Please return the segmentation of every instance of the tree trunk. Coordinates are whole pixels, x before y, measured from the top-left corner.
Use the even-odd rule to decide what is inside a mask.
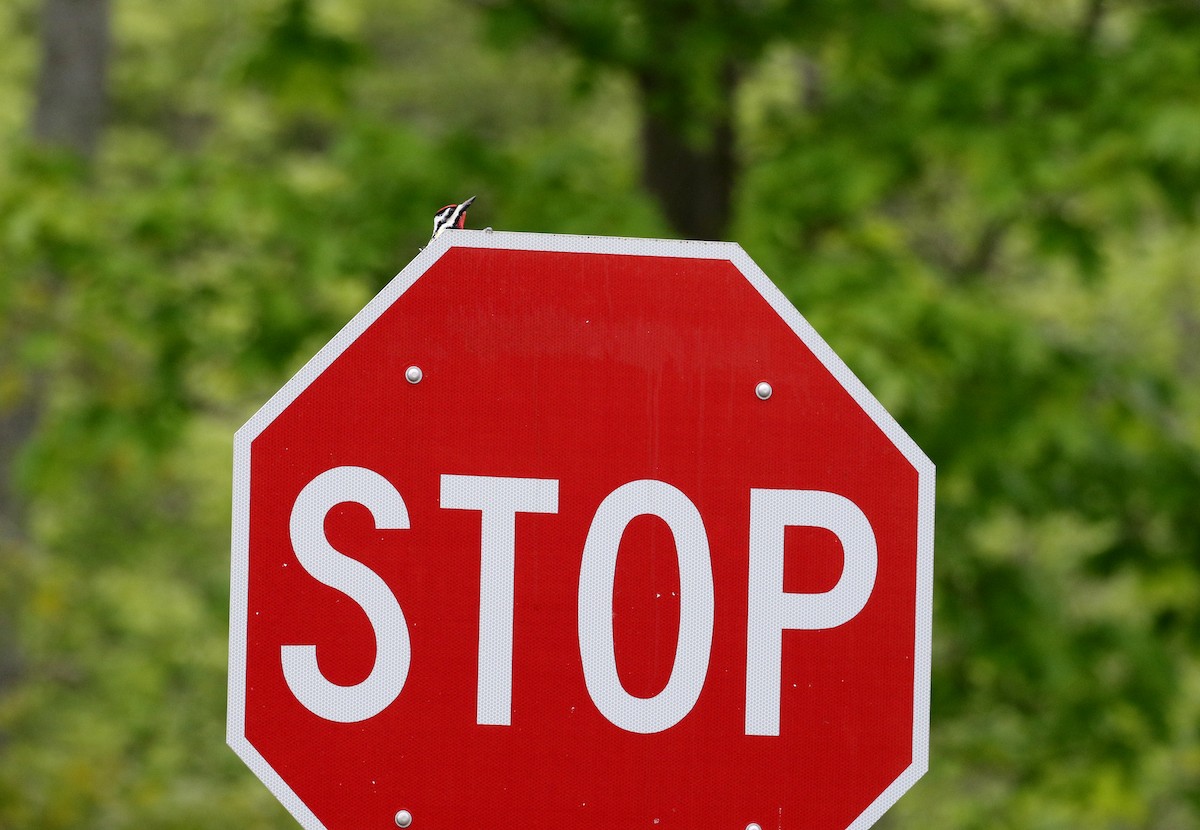
[[[42,58],[32,120],[32,132],[36,145],[73,152],[89,163],[96,152],[103,125],[105,86],[109,47],[109,0],[45,0],[42,19]],[[24,536],[24,510],[13,481],[13,464],[38,427],[44,400],[44,380],[40,377],[27,377],[21,389],[10,400],[0,401],[0,541]],[[7,326],[7,338],[21,336],[21,327]],[[16,343],[4,343],[6,354],[17,354]]]
[[[678,233],[687,238],[717,240],[723,237],[731,220],[733,192],[737,172],[733,101],[737,85],[737,72],[731,63],[726,63],[720,79],[721,102],[719,110],[707,118],[699,118],[662,103],[670,101],[670,94],[653,75],[638,77],[642,106],[641,140],[643,184],[658,201],[667,219]]]
[[[38,144],[71,149],[88,160],[94,155],[102,129],[105,107],[106,73],[109,49],[109,0],[45,0],[42,15],[42,60],[37,85],[32,131]]]
[[[41,32],[42,60],[37,83],[31,131],[35,144],[50,149],[62,149],[76,154],[89,163],[96,152],[103,126],[106,77],[109,49],[109,0],[44,0]],[[46,379],[39,373],[30,373],[16,394],[0,401],[0,571],[19,575],[21,551],[28,539],[27,507],[16,485],[14,467],[21,453],[34,437],[45,409]],[[20,679],[21,664],[14,619],[16,602],[4,602],[0,612],[0,696]],[[0,338],[0,354],[17,355],[23,327],[6,324]]]

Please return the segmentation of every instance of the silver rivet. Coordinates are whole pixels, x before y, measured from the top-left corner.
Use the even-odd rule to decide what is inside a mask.
[[[747,825],[746,830],[761,830],[761,826],[756,822],[752,822]]]
[[[412,814],[407,810],[401,809],[395,816],[395,824],[401,828],[408,828],[412,823]],[[421,370],[418,369],[418,375]]]
[[[765,401],[771,397],[773,391],[771,385],[764,381],[757,384],[755,388],[755,393],[758,398]],[[747,828],[747,830],[751,830],[751,828]]]
[[[417,384],[423,379],[423,372],[419,366],[414,365],[407,368],[405,372],[405,377],[408,382],[412,384]]]

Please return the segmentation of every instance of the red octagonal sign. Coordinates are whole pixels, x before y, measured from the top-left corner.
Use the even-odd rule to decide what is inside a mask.
[[[922,774],[927,766],[934,471],[928,459],[744,252],[733,244],[456,231],[433,242],[242,428],[236,436],[228,741],[305,828],[455,830],[490,827],[839,830],[868,827]]]

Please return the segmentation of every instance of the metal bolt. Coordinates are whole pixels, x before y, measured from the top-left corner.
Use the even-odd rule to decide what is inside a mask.
[[[408,382],[412,384],[417,384],[423,379],[423,372],[419,366],[414,365],[407,368],[405,372],[405,377]]]
[[[407,810],[401,809],[395,816],[395,824],[401,828],[408,828],[412,823],[412,814]]]
[[[762,830],[760,825],[756,822],[752,822],[747,825],[746,830]]]
[[[771,385],[764,381],[757,384],[755,388],[755,393],[758,398],[765,401],[771,397],[773,391]],[[749,827],[747,830],[751,830]]]

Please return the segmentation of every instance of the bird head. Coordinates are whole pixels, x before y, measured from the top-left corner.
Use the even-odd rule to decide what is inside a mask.
[[[431,239],[436,239],[445,229],[462,229],[465,225],[465,219],[467,210],[476,197],[472,196],[459,204],[450,204],[443,207],[435,213],[433,232]]]

